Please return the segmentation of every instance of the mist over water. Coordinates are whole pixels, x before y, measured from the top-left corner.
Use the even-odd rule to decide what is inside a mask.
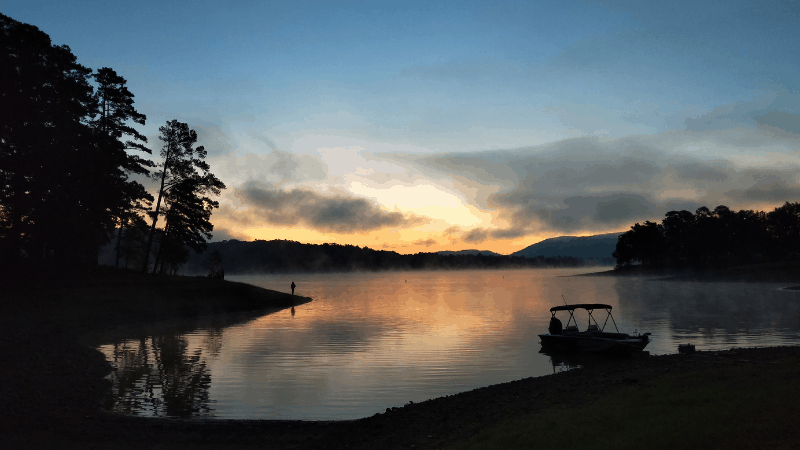
[[[797,344],[800,337],[800,292],[780,290],[781,284],[723,283],[684,283],[608,277],[566,277],[593,269],[548,269],[540,270],[318,274],[243,276],[228,279],[286,292],[295,281],[297,294],[314,298],[311,303],[253,319],[248,317],[227,325],[203,325],[189,332],[174,332],[112,343],[100,348],[118,369],[113,375],[117,412],[159,416],[280,419],[351,419],[369,416],[389,408],[517,379],[548,374],[570,367],[541,353],[538,334],[546,332],[551,307],[562,303],[562,294],[568,303],[610,303],[620,332],[651,332],[653,340],[646,350],[654,354],[676,353],[678,343],[692,342],[701,350],[737,347]],[[586,312],[578,311],[579,327],[586,328]],[[606,313],[596,312],[601,325]]]

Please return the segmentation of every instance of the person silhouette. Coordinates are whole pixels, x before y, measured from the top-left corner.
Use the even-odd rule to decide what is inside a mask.
[[[295,287],[296,289],[296,285],[293,281],[291,284],[292,295],[294,295]]]

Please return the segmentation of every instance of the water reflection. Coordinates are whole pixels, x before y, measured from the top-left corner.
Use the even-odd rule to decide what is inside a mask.
[[[553,369],[553,373],[557,373],[572,369],[584,367],[590,367],[597,364],[611,362],[630,358],[631,356],[627,355],[608,353],[592,353],[570,352],[561,352],[553,350],[547,350],[541,349],[540,353],[549,357]],[[644,357],[643,355],[635,357]]]
[[[761,285],[738,285],[726,291],[723,284],[681,283],[598,277],[563,277],[576,272],[571,270],[521,270],[511,271],[309,275],[292,275],[292,279],[315,301],[287,311],[213,324],[204,324],[149,333],[146,339],[117,340],[116,344],[100,347],[118,368],[114,387],[120,398],[115,407],[116,411],[181,417],[209,415],[224,418],[299,419],[352,419],[368,416],[391,407],[530,376],[544,375],[592,363],[578,357],[541,354],[538,334],[546,332],[552,306],[562,303],[561,296],[571,303],[602,303],[612,305],[617,325],[622,332],[649,331],[654,339],[647,349],[653,354],[676,353],[678,343],[693,341],[699,350],[754,345],[777,345],[800,337],[800,292],[782,291]],[[279,290],[290,284],[287,276],[232,277],[262,287]]]
[[[640,279],[616,279],[612,286],[618,295],[620,308],[635,322],[659,332],[653,334],[655,353],[674,353],[679,343],[695,342],[701,350],[721,350],[739,346],[776,345],[797,345],[800,334],[800,296],[797,292],[782,290],[780,283],[714,283],[663,281]]]
[[[166,334],[113,345],[112,362],[116,369],[111,376],[115,401],[113,409],[116,412],[187,418],[195,416],[207,416],[211,414],[209,391],[211,379],[201,348],[189,349],[188,341],[184,336],[175,334]],[[212,333],[207,341],[206,351],[211,354],[221,351],[221,345]]]

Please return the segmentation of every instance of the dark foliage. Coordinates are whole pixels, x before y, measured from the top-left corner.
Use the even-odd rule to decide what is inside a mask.
[[[210,199],[208,195],[219,195],[225,186],[210,170],[209,165],[205,162],[206,152],[203,146],[193,147],[197,140],[197,133],[186,124],[173,120],[160,128],[160,138],[163,142],[161,154],[164,159],[161,172],[157,176],[160,181],[160,188],[155,210],[151,215],[153,220],[145,254],[148,255],[155,235],[157,220],[162,213],[165,217],[165,225],[153,269],[153,273],[164,272],[168,266],[173,273],[188,257],[187,247],[199,253],[204,251],[213,229],[210,218],[213,209],[219,206],[217,202]],[[141,270],[147,271],[149,261],[145,260]],[[162,198],[166,207],[161,211]]]
[[[460,255],[443,255],[435,253],[419,253],[411,255],[404,255],[391,251],[381,251],[368,248],[349,245],[327,244],[305,244],[293,241],[276,240],[270,241],[258,240],[251,242],[231,240],[209,244],[209,249],[219,253],[227,274],[292,272],[380,271],[397,270],[444,270],[555,267],[578,267],[591,264],[582,259],[566,257],[540,257],[532,258],[509,256]],[[186,266],[186,271],[193,273],[205,273],[203,259],[198,255],[192,255]]]
[[[121,142],[128,134],[135,140],[145,139],[123,123],[128,120],[144,124],[144,116],[132,109],[133,97],[124,86],[126,81],[105,67],[94,76],[90,69],[78,64],[69,47],[52,45],[49,36],[34,26],[20,23],[0,13],[0,241],[1,261],[13,267],[26,263],[35,267],[78,268],[96,264],[99,247],[107,241],[117,225],[131,223],[131,211],[151,198],[140,184],[127,180],[130,173],[146,174],[148,163],[127,153],[128,147],[146,151],[141,145],[128,145]],[[95,93],[91,83],[93,78],[101,85]]]
[[[620,236],[613,256],[617,259],[617,267],[640,263],[645,266],[658,267],[720,267],[764,260],[795,258],[800,250],[800,204],[788,202],[769,213],[749,210],[734,212],[722,205],[710,210],[705,207],[698,208],[694,214],[688,211],[669,211],[660,224],[647,221],[644,225],[636,224],[627,232]]]

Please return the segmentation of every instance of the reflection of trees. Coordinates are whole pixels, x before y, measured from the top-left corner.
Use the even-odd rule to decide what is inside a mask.
[[[208,330],[206,336],[203,340],[203,344],[205,349],[212,358],[216,358],[221,350],[223,345],[223,331],[222,327],[216,327]]]
[[[114,344],[113,359],[117,369],[113,377],[112,393],[115,398],[115,411],[125,413],[135,413],[148,410],[152,415],[188,418],[192,416],[210,414],[209,401],[209,389],[211,378],[200,348],[189,351],[187,339],[181,335],[171,334],[142,339],[134,346],[126,344]]]
[[[774,285],[758,283],[718,283],[645,281],[641,279],[620,279],[612,285],[617,292],[620,306],[634,323],[641,327],[665,319],[672,330],[691,330],[698,333],[702,330],[714,330],[725,335],[740,335],[745,329],[749,333],[760,333],[772,330],[800,331],[800,304],[794,297],[795,293],[778,290]]]

